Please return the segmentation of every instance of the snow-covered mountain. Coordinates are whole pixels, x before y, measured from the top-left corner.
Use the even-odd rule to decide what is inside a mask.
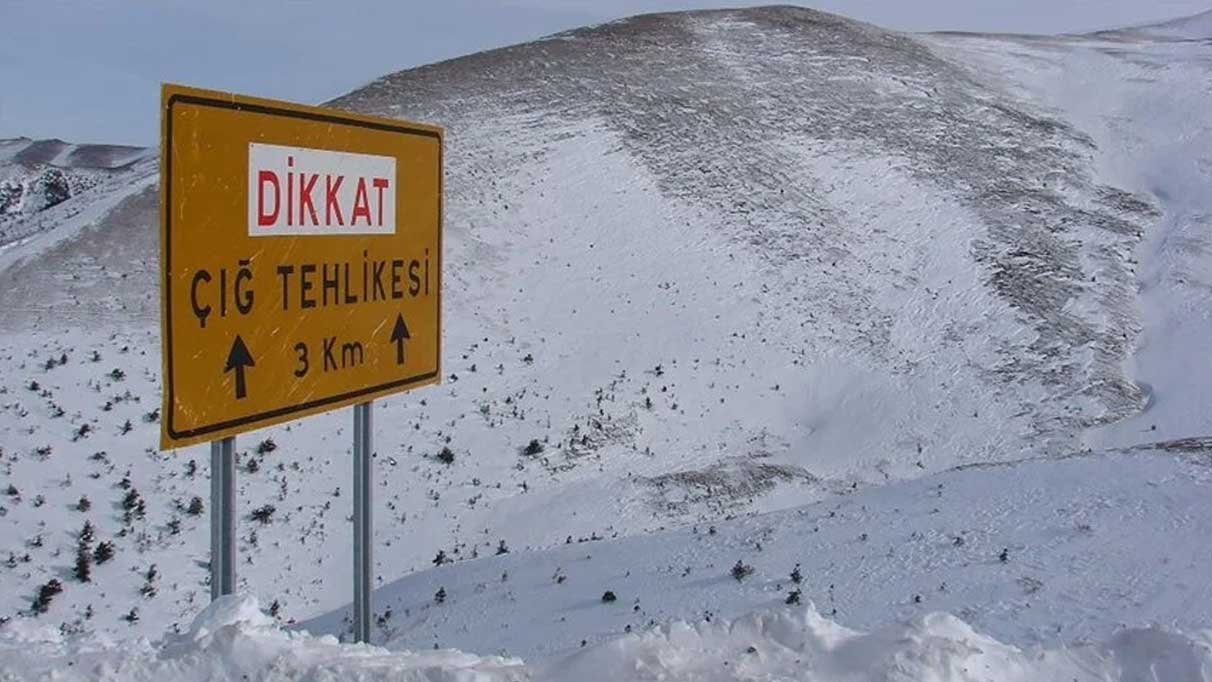
[[[1101,37],[1138,38],[1148,40],[1203,41],[1212,39],[1212,9],[1198,14],[1146,25],[1099,32],[1094,34]]]
[[[653,641],[637,632],[670,620],[736,619],[786,600],[792,565],[803,566],[802,600],[845,626],[887,633],[894,622],[945,609],[1011,646],[1052,646],[1079,638],[1111,642],[1121,626],[1209,627],[1212,589],[1199,539],[1207,534],[1209,392],[1196,367],[1210,329],[1206,186],[1212,143],[1201,121],[1209,100],[1206,48],[1201,42],[1108,36],[906,35],[812,10],[777,7],[641,16],[386,76],[331,103],[358,111],[430,120],[447,127],[444,384],[376,405],[376,641],[397,649],[444,646],[546,659],[631,632],[635,652]],[[17,237],[0,245],[0,617],[20,643],[39,622],[111,637],[185,629],[206,601],[207,517],[207,449],[156,452],[159,387],[155,158],[132,150],[111,155],[103,184],[39,213],[14,213]],[[349,414],[333,413],[240,438],[241,584],[283,621],[342,635],[349,592]],[[82,583],[74,568],[86,520],[89,557],[106,541],[116,552]],[[29,614],[36,592],[54,578],[64,587],[40,615]],[[1199,637],[1171,633],[1196,661],[1209,665]],[[736,560],[755,567],[742,581],[728,575]],[[248,517],[269,504],[266,524]]]
[[[147,162],[155,157],[154,151],[143,148],[107,145],[84,145],[67,143],[57,139],[36,141],[28,138],[0,139],[0,250],[49,226],[74,219],[90,201],[118,192],[136,176],[151,167]],[[57,207],[58,211],[44,215],[46,211]],[[62,206],[72,200],[71,206]]]

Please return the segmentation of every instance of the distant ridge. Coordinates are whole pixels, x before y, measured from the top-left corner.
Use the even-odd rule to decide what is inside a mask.
[[[24,137],[0,139],[0,163],[13,163],[28,166],[46,165],[64,168],[115,170],[129,165],[141,159],[154,154],[155,150],[149,148],[119,145],[70,143],[56,138],[39,140]]]

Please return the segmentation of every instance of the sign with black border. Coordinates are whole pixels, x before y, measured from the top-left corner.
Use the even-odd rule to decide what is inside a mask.
[[[167,448],[217,439],[440,381],[443,130],[423,124],[166,84],[162,87],[161,258],[163,396],[161,446]]]

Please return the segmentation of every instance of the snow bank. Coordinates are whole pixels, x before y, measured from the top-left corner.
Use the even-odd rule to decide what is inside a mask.
[[[535,677],[545,680],[575,680],[579,682],[642,682],[647,680],[717,682],[748,680],[966,682],[1071,682],[1203,682],[1212,679],[1212,631],[1192,637],[1163,630],[1125,630],[1106,644],[1024,651],[976,633],[967,624],[950,615],[935,613],[866,634],[850,630],[822,617],[811,607],[755,613],[731,622],[675,623],[647,633],[631,635],[540,668]]]
[[[65,636],[56,629],[29,626],[33,621],[18,619],[0,628],[0,680],[112,680],[161,682],[203,680],[397,680],[421,682],[646,682],[721,682],[747,680],[815,681],[1020,682],[1212,682],[1212,630],[1190,635],[1159,629],[1124,630],[1105,644],[1023,651],[980,634],[954,616],[936,613],[864,634],[825,619],[812,606],[762,611],[731,621],[678,622],[644,633],[631,634],[559,660],[527,666],[517,659],[476,656],[455,651],[396,652],[372,646],[341,644],[333,637],[281,631],[251,597],[226,597],[204,610],[185,634],[170,634],[161,642],[116,642],[91,635]]]
[[[388,680],[408,682],[506,682],[531,679],[521,661],[494,657],[478,657],[451,650],[419,653],[390,651],[365,645],[343,645],[330,635],[321,637],[281,631],[250,596],[234,596],[217,600],[201,613],[184,635],[167,635],[162,642],[154,643],[144,639],[119,643],[91,635],[66,637],[54,628],[30,628],[27,621],[19,618],[0,629],[0,680],[118,680],[134,682],[285,680]]]

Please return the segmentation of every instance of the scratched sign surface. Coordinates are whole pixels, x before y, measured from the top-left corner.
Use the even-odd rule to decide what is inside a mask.
[[[162,90],[161,232],[162,333],[164,396],[161,445],[165,448],[216,439],[439,381],[440,369],[442,130],[428,125],[165,84]]]

